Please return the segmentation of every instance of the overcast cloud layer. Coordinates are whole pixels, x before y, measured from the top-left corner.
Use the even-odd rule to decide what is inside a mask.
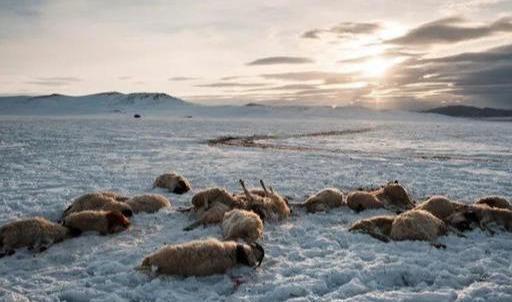
[[[104,91],[160,91],[188,100],[211,104],[226,103],[268,102],[284,104],[333,105],[362,105],[380,108],[422,108],[447,104],[465,104],[512,108],[512,2],[496,0],[448,1],[426,0],[407,3],[396,1],[335,1],[319,0],[313,5],[307,0],[245,1],[184,1],[47,1],[41,0],[11,1],[0,1],[0,94],[86,94]]]

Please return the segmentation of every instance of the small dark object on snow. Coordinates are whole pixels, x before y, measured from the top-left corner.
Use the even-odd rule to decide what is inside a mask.
[[[134,114],[134,118],[141,118],[141,115],[139,114]]]

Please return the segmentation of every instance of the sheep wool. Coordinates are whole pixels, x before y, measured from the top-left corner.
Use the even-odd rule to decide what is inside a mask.
[[[44,218],[39,217],[38,217],[15,221],[7,224],[0,228],[0,257],[14,254],[15,249],[26,247],[37,251],[41,251],[53,244],[64,240],[71,236],[71,233],[69,229],[61,225],[51,222]]]
[[[73,213],[65,217],[63,221],[64,226],[80,232],[95,231],[103,235],[120,232],[126,230],[130,225],[130,221],[124,216],[121,213],[113,211],[97,211],[87,210],[89,211],[84,211]]]
[[[504,198],[496,196],[490,196],[482,198],[475,202],[475,204],[480,205],[486,205],[493,208],[499,208],[512,210],[512,205]]]
[[[399,215],[394,219],[390,235],[391,239],[399,241],[404,240],[420,240],[434,242],[438,237],[447,233],[447,227],[443,221],[426,211],[422,210],[410,210]]]
[[[191,185],[189,181],[184,177],[173,172],[169,172],[161,175],[156,178],[153,184],[154,187],[158,187],[167,189],[171,192],[177,194],[183,194],[191,190]]]
[[[347,197],[347,206],[351,209],[357,212],[368,209],[383,208],[384,204],[372,194],[368,192],[360,191],[356,191],[350,193]]]
[[[186,243],[166,246],[143,259],[140,270],[151,270],[156,269],[156,273],[163,274],[187,276],[205,276],[215,274],[221,274],[234,267],[241,264],[253,267],[260,265],[264,255],[264,250],[257,244],[248,245],[230,241],[224,242],[214,239],[193,241]]]
[[[337,189],[333,188],[328,188],[318,192],[312,196],[307,199],[306,200],[303,205],[308,212],[312,212],[325,211],[333,208],[340,207],[344,205],[343,193]]]
[[[135,196],[126,201],[126,204],[128,204],[134,213],[146,212],[147,213],[153,213],[158,211],[163,208],[167,208],[171,207],[171,203],[165,196],[157,194],[145,194],[143,195]]]
[[[258,215],[253,212],[238,209],[234,209],[224,214],[224,216],[222,224],[222,228],[225,240],[231,240],[242,239],[248,242],[253,242],[259,239],[263,238],[263,231],[264,227],[261,219]]]
[[[128,217],[132,216],[133,212],[129,205],[123,202],[116,201],[116,200],[101,193],[89,193],[79,197],[75,199],[72,203],[64,212],[63,217],[64,217],[72,213],[89,210],[95,210],[116,211],[120,212],[124,215]]]
[[[447,198],[443,196],[432,196],[427,200],[416,207],[415,210],[422,210],[426,211],[430,213],[436,217],[444,221],[451,215],[456,212],[466,207],[464,204],[452,201]]]

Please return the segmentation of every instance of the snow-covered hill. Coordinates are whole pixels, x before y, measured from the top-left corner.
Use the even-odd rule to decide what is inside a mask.
[[[0,97],[0,114],[5,115],[19,114],[20,115],[51,115],[74,114],[86,114],[132,112],[152,110],[156,111],[163,110],[171,111],[174,109],[188,105],[188,103],[178,98],[162,93],[135,93],[125,94],[117,92],[108,92],[82,96],[70,96],[58,94],[54,94],[42,96],[26,96]]]
[[[268,119],[288,119],[311,120],[316,118],[342,120],[351,119],[408,120],[447,120],[451,118],[430,114],[399,111],[379,111],[366,108],[353,106],[341,107],[317,106],[304,106],[298,105],[294,106],[254,105],[208,105],[192,103],[163,93],[135,93],[125,94],[117,92],[107,92],[82,96],[71,96],[56,94],[41,96],[22,96],[0,97],[0,116],[38,116],[57,117],[90,115],[94,116],[105,115],[131,117],[135,114],[142,114],[144,118],[149,117],[174,117],[232,119],[263,118]]]

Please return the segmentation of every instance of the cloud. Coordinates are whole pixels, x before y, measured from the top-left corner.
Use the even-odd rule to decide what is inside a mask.
[[[377,93],[379,97],[388,99],[405,98],[428,100],[435,100],[439,103],[456,100],[468,104],[494,106],[506,108],[511,108],[510,95],[512,88],[512,44],[477,52],[468,52],[455,55],[431,59],[411,58],[396,66],[390,71],[390,75],[381,81]]]
[[[53,86],[57,87],[60,86],[64,86],[81,81],[81,79],[74,77],[38,77],[24,83],[35,85],[48,86]]]
[[[195,87],[212,88],[227,88],[246,87],[259,87],[268,85],[269,84],[261,83],[248,83],[228,82],[215,82],[217,83],[203,84],[195,85]]]
[[[349,82],[353,80],[353,76],[351,74],[341,73],[328,72],[316,71],[305,71],[303,72],[293,72],[281,73],[261,74],[260,76],[266,79],[275,79],[287,81],[314,81],[316,80],[321,81],[325,84],[329,84],[344,83]]]
[[[0,11],[7,13],[11,13],[17,15],[21,17],[30,17],[39,16],[41,13],[41,8],[45,2],[41,0],[26,0],[24,1],[4,1],[0,2]]]
[[[506,60],[507,61],[512,61],[512,45],[505,45],[488,50],[484,52],[468,52],[456,55],[426,60],[424,60],[428,62],[439,63],[465,63],[486,62],[490,63],[495,62]]]
[[[200,79],[197,77],[192,77],[180,76],[176,76],[178,77],[173,77],[169,78],[169,81],[188,81]]]
[[[449,17],[424,24],[410,31],[401,37],[386,41],[387,43],[401,45],[407,45],[426,46],[436,44],[447,44],[487,37],[502,32],[512,32],[512,19],[507,17],[499,19],[487,25],[469,25],[466,20],[460,17]]]
[[[339,60],[338,59],[337,63],[348,64],[359,64],[367,62],[373,59],[380,58],[386,58],[390,59],[399,58],[411,58],[420,57],[424,55],[424,53],[414,52],[407,51],[400,48],[391,48],[393,49],[388,49],[380,53],[373,55],[363,56],[345,59]]]
[[[302,64],[311,63],[315,62],[312,59],[304,57],[300,57],[280,56],[274,56],[276,57],[271,57],[261,58],[250,62],[245,65],[265,65],[286,64]]]
[[[341,38],[344,38],[350,36],[362,34],[371,34],[381,29],[381,25],[378,23],[371,23],[349,22],[342,22],[335,26],[325,29],[315,29],[309,30],[305,32],[301,35],[302,38],[317,39],[320,37],[320,34],[327,33],[334,34]]]
[[[462,13],[467,14],[475,12],[480,11],[489,7],[498,5],[508,0],[468,0],[460,1],[451,1],[445,1],[441,7],[441,12],[449,14],[458,13],[458,14]]]
[[[284,85],[268,87],[256,88],[248,90],[249,91],[278,91],[299,90],[306,90],[317,89],[317,85],[305,84],[286,84],[288,85]]]

